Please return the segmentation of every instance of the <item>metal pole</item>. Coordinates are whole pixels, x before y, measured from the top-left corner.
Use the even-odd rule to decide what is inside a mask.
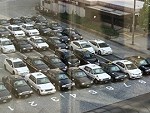
[[[133,14],[133,18],[132,31],[132,45],[134,45],[134,37],[135,25],[135,12],[136,0],[134,0],[134,7]]]

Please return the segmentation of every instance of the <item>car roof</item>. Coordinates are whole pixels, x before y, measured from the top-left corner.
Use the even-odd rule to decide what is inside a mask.
[[[57,50],[64,53],[67,52],[71,52],[72,54],[72,51],[65,49],[59,49]]]
[[[101,40],[88,40],[91,41],[98,43],[105,43],[105,41]]]
[[[53,74],[64,73],[63,71],[58,68],[54,69],[49,70],[49,72],[52,72]]]
[[[132,62],[128,60],[117,60],[112,62],[120,62],[124,64],[132,64]]]
[[[8,28],[9,26],[12,27],[20,27],[17,25],[9,25]]]
[[[76,40],[71,42],[76,42],[80,44],[85,43],[87,43],[87,41],[83,40]]]
[[[24,24],[22,25],[29,26],[35,26],[32,24]]]
[[[36,78],[42,78],[47,76],[40,72],[35,72],[30,74],[32,75]]]
[[[84,49],[74,49],[81,52],[89,52],[90,53],[88,50]],[[91,54],[92,54],[92,53],[91,52]]]
[[[13,62],[23,61],[19,58],[5,58],[11,60]]]
[[[38,39],[44,39],[40,36],[31,36],[31,38]]]
[[[101,67],[95,64],[88,64],[85,66],[92,68],[90,69],[94,69],[101,68]]]
[[[10,39],[6,38],[0,38],[1,41],[10,41]]]

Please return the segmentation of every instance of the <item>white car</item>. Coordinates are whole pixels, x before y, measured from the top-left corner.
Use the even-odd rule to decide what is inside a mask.
[[[56,91],[55,87],[54,86],[49,80],[47,76],[40,72],[34,72],[36,73],[31,73],[26,75],[25,78],[25,79],[29,85],[33,87],[37,92],[39,95],[43,95],[55,93]]]
[[[23,29],[19,28],[21,27],[17,25],[10,25],[6,27],[10,33],[16,37],[21,36],[25,36],[25,32],[21,30]]]
[[[6,58],[4,61],[4,68],[10,72],[11,73],[15,75],[20,75],[24,77],[25,75],[29,73],[29,70],[25,63],[19,58]]]
[[[112,62],[114,63],[120,67],[120,69],[129,75],[129,78],[133,79],[140,78],[142,77],[142,73],[140,69],[138,69],[138,67],[130,61],[126,60],[117,60]]]
[[[99,54],[100,55],[107,55],[112,54],[113,51],[112,50],[109,45],[104,42],[105,41],[99,40],[89,40],[88,43],[94,48],[95,52]]]
[[[107,73],[103,71],[101,67],[95,64],[86,64],[88,65],[83,65],[78,67],[83,70],[89,77],[93,79],[95,83],[103,82],[107,82],[111,81],[111,76],[107,74]]]
[[[32,44],[32,45],[35,49],[40,50],[46,50],[50,47],[49,46],[42,37],[38,36],[30,36],[32,37],[26,39]]]
[[[27,36],[31,36],[38,35],[40,34],[38,30],[34,28],[35,27],[31,24],[23,24],[22,26],[21,24],[21,29],[24,31]]]
[[[10,39],[6,38],[0,38],[0,48],[2,53],[11,53],[16,51],[15,47],[11,41]]]
[[[71,41],[70,46],[71,50],[80,49],[84,49],[89,51],[90,52],[95,54],[95,49],[94,51],[93,47],[90,46],[89,43],[83,40],[78,40],[76,41]]]

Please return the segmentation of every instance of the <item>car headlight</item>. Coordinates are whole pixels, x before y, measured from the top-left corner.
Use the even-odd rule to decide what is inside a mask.
[[[74,39],[77,39],[77,37],[74,37]]]
[[[12,98],[11,94],[10,96],[9,94],[8,98]]]
[[[71,62],[69,62],[67,63],[71,65]]]
[[[33,93],[33,91],[30,91],[30,93]]]
[[[24,51],[26,48],[23,48]]]
[[[65,47],[68,48],[68,46]]]
[[[94,81],[91,81],[91,85],[93,82]]]
[[[70,38],[67,39],[70,40]]]
[[[33,49],[33,47],[30,48]]]
[[[70,85],[74,86],[76,84],[74,82]]]
[[[19,95],[22,95],[22,93],[19,93]]]
[[[66,85],[62,85],[62,87],[66,87]]]
[[[82,83],[83,86],[85,83]]]

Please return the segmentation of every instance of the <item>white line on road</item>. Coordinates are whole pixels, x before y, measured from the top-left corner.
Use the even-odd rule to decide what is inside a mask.
[[[9,106],[7,107],[12,111],[14,111],[14,109]]]

